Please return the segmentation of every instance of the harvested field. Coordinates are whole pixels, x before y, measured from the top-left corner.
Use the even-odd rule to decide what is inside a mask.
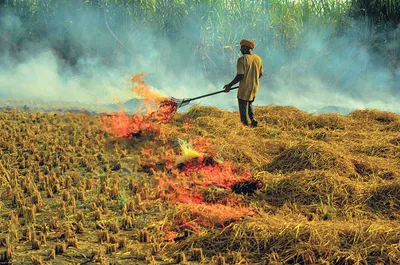
[[[173,265],[400,265],[400,1],[387,0],[47,0],[0,0],[0,265]],[[239,99],[254,100],[255,120],[250,123],[254,127],[242,126],[238,112]]]
[[[177,113],[167,104],[167,109],[159,109],[145,116],[130,116],[122,112],[103,115],[89,115],[84,113],[44,112],[11,109],[0,111],[0,167],[1,201],[0,260],[6,264],[275,264],[396,264],[400,259],[400,232],[399,227],[400,191],[399,131],[386,129],[399,121],[399,115],[371,110],[354,112],[347,116],[334,114],[312,115],[290,107],[271,106],[255,108],[260,127],[250,128],[241,126],[237,112],[229,112],[210,107],[194,106],[185,113]]]

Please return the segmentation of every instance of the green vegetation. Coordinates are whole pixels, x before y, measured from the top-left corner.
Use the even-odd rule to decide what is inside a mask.
[[[14,42],[17,46],[21,44],[28,34],[32,40],[50,39],[51,46],[58,51],[61,56],[73,64],[82,54],[100,55],[106,58],[114,58],[116,53],[121,51],[127,55],[139,52],[147,43],[161,53],[158,58],[168,60],[174,55],[173,46],[178,46],[183,54],[189,51],[192,57],[182,59],[176,63],[188,67],[201,65],[205,73],[213,75],[228,71],[239,53],[238,41],[245,37],[254,39],[260,48],[258,52],[272,64],[280,64],[274,61],[275,51],[294,52],[308,43],[303,41],[312,33],[328,43],[334,38],[346,34],[352,37],[355,45],[361,42],[372,48],[385,43],[390,43],[398,38],[398,34],[394,31],[399,21],[400,0],[367,1],[363,0],[251,0],[148,0],[88,0],[84,1],[56,0],[29,0],[25,1],[5,0],[0,6],[6,7],[20,18],[25,30],[17,33],[19,37],[11,37],[1,31],[0,42]],[[399,55],[398,48],[383,44],[378,52],[390,59],[387,65],[393,68],[397,66]],[[143,36],[143,32],[150,32],[155,35],[153,40]]]

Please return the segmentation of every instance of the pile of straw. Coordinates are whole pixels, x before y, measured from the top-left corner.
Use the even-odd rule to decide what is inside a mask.
[[[333,207],[342,207],[347,204],[355,202],[360,194],[354,181],[330,172],[322,171],[304,171],[302,172],[297,172],[277,178],[267,183],[264,188],[262,198],[268,203],[278,207],[283,205],[286,203],[295,203],[301,205],[309,205],[322,204],[329,205]]]
[[[189,250],[193,248],[202,248],[205,256],[212,256],[222,253],[240,253],[248,259],[250,264],[355,264],[359,263],[372,264],[396,264],[400,259],[400,255],[398,238],[400,234],[399,226],[387,221],[369,221],[357,222],[337,221],[333,222],[315,221],[310,222],[299,219],[294,221],[283,216],[267,214],[244,222],[232,224],[220,231],[214,231],[190,238],[178,246],[180,250]]]
[[[365,110],[356,110],[350,113],[349,116],[355,119],[363,121],[370,121],[382,124],[389,124],[394,123],[400,121],[399,115],[392,112],[389,112],[377,110],[372,110],[369,109]]]
[[[374,212],[382,215],[385,217],[398,220],[400,217],[400,183],[397,178],[397,180],[389,181],[383,184],[377,185],[371,188],[370,196],[366,202],[367,206]]]
[[[271,172],[278,171],[285,173],[306,170],[331,170],[343,175],[354,173],[354,167],[350,160],[336,148],[322,142],[306,142],[289,148],[284,151],[265,167],[266,170]]]

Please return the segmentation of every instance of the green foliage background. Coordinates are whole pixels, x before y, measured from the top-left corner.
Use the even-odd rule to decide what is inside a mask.
[[[396,29],[399,22],[400,1],[395,0],[261,0],[47,0],[1,0],[0,8],[6,8],[20,18],[26,30],[13,40],[17,46],[29,35],[31,39],[46,38],[51,34],[51,46],[59,50],[63,57],[73,63],[83,54],[102,55],[106,61],[113,58],[116,52],[123,52],[127,54],[140,52],[140,47],[132,47],[131,43],[146,46],[146,42],[141,39],[140,31],[147,30],[156,36],[155,47],[161,51],[159,60],[172,60],[174,47],[179,47],[183,53],[188,51],[194,56],[176,63],[180,66],[184,63],[189,68],[193,65],[201,65],[204,72],[210,75],[218,75],[222,72],[226,72],[239,54],[238,43],[241,38],[253,38],[262,49],[257,51],[267,60],[273,61],[273,53],[277,51],[290,53],[296,51],[310,31],[319,34],[321,39],[329,40],[340,35],[357,33],[357,37],[354,41],[363,43],[372,49],[390,41],[396,40],[399,34]],[[385,47],[384,51],[379,51],[385,56],[399,58],[399,47]],[[394,68],[397,63],[396,58],[395,62],[387,62],[388,66]],[[80,16],[81,12],[90,12],[91,17]],[[13,39],[1,31],[3,39]],[[169,41],[170,45],[166,46],[164,40]]]

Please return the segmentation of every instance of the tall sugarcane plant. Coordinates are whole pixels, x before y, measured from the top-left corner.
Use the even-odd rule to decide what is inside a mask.
[[[167,40],[182,48],[193,51],[193,57],[186,60],[189,67],[195,62],[200,63],[205,72],[218,75],[220,70],[226,72],[228,65],[233,65],[239,53],[238,41],[242,38],[252,38],[264,49],[258,52],[265,57],[274,50],[290,52],[297,49],[309,32],[329,38],[352,27],[357,27],[358,23],[351,23],[352,19],[363,20],[376,30],[384,29],[389,33],[396,28],[400,20],[400,0],[394,0],[7,0],[3,1],[1,6],[19,18],[25,29],[24,33],[29,33],[39,38],[45,38],[50,34],[57,34],[56,46],[62,50],[73,44],[83,51],[101,55],[96,47],[114,43],[109,49],[128,54],[136,52],[130,43],[140,43],[141,33],[145,30],[149,31],[160,40]],[[170,47],[157,47],[162,51],[160,57],[166,60],[171,59]],[[79,11],[85,11],[88,16],[81,16]],[[112,56],[113,52],[107,52],[104,56]],[[373,34],[370,38],[376,38],[377,34]],[[6,39],[7,34],[0,32]],[[328,31],[331,36],[324,36]],[[23,43],[21,34],[19,42]],[[72,40],[64,40],[73,36]],[[232,67],[227,71],[232,71]]]
[[[362,17],[370,19],[374,24],[387,23],[394,25],[400,24],[400,1],[396,0],[353,0],[351,8],[352,15],[356,17]]]

